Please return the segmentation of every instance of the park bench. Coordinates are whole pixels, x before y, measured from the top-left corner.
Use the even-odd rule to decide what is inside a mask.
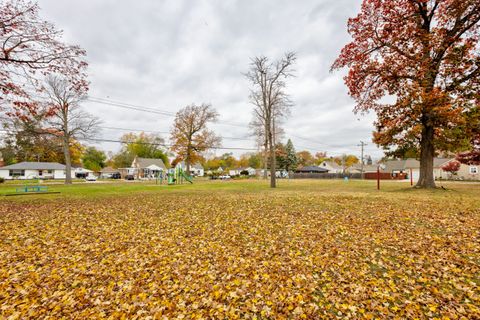
[[[26,185],[18,188],[16,188],[16,192],[19,193],[27,193],[31,192],[33,193],[48,192],[48,187],[46,186],[30,186]]]

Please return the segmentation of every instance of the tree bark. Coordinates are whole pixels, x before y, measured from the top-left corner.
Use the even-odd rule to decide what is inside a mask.
[[[71,167],[71,159],[69,145],[69,141],[68,137],[64,137],[63,142],[63,146],[65,159],[66,171],[65,169],[66,175],[65,180],[65,184],[72,184]]]
[[[188,148],[187,155],[185,159],[185,173],[188,175],[190,175],[190,165],[191,167],[190,158],[190,148]]]
[[[268,134],[270,135],[269,139],[270,157],[270,187],[272,188],[276,188],[276,164],[275,149],[273,141],[273,136],[271,132]]]
[[[268,153],[269,155],[268,148],[268,144],[265,144],[264,157],[264,172],[263,177],[266,181],[268,177],[268,164],[269,158]]]
[[[421,138],[420,149],[420,176],[418,181],[416,185],[417,188],[426,188],[428,189],[436,187],[434,177],[433,171],[434,163],[434,127],[427,122],[423,124],[422,134]]]

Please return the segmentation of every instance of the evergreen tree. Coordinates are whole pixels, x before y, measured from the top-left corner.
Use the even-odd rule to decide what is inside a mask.
[[[296,169],[298,162],[298,161],[295,149],[293,144],[291,140],[289,138],[285,147],[286,153],[286,163],[285,168],[287,171],[294,170]]]

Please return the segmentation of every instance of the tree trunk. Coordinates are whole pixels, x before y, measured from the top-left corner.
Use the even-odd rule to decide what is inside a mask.
[[[270,187],[272,188],[276,188],[276,164],[275,149],[273,143],[273,137],[271,137],[270,140],[270,176],[271,174],[270,181]]]
[[[187,154],[185,160],[185,173],[188,175],[190,175],[190,165],[191,167],[190,158],[190,153],[191,155],[190,148],[192,147],[188,146],[187,149]]]
[[[66,172],[65,180],[65,184],[72,184],[71,167],[71,159],[69,145],[69,141],[68,137],[65,137],[63,140],[63,145],[65,161],[66,168],[65,172]]]
[[[268,145],[266,142],[265,146],[264,155],[264,174],[263,174],[265,181],[268,177],[268,163],[269,159],[268,152]]]
[[[420,149],[420,176],[418,181],[416,185],[417,188],[436,188],[433,171],[434,159],[434,128],[428,122],[423,125],[421,140]]]

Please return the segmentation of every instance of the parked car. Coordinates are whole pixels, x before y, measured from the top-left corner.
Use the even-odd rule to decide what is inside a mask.
[[[97,177],[93,175],[87,175],[85,178],[86,181],[90,181],[92,182],[97,181]]]
[[[125,180],[134,180],[134,175],[129,174],[131,175],[126,175],[125,178]]]
[[[229,175],[223,175],[218,177],[220,178],[218,179],[225,180],[231,179],[231,176]]]
[[[119,173],[114,173],[111,175],[111,179],[121,179],[121,174]]]

